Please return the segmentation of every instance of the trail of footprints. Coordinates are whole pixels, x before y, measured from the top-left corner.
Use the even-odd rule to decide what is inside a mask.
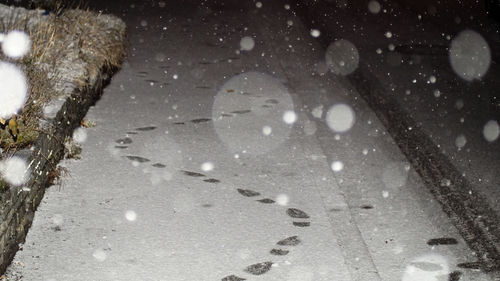
[[[289,250],[282,248],[288,248],[296,246],[300,244],[301,240],[296,236],[291,236],[277,242],[276,245],[281,247],[274,248],[270,250],[270,254],[279,256],[283,256],[289,254]],[[267,262],[262,262],[250,265],[245,268],[244,271],[251,274],[256,275],[262,275],[270,270],[274,263],[270,261],[265,261]],[[235,281],[246,280],[245,278],[239,277],[235,275],[230,275],[221,279],[221,281]]]
[[[274,247],[268,252],[274,256],[284,256],[290,254],[290,248],[299,245],[302,241],[296,236],[291,236],[277,242],[275,247]],[[309,220],[309,215],[305,212],[296,208],[288,208],[286,211],[286,215],[293,219],[292,225],[298,227],[309,227],[311,224]],[[128,148],[133,142],[131,135],[136,135],[140,132],[145,132],[155,130],[156,126],[138,127],[133,131],[126,132],[128,136],[116,140],[115,148],[122,149]],[[262,275],[269,271],[274,263],[270,261],[266,261],[247,266],[243,271],[253,275]],[[276,203],[275,200],[266,197],[257,199],[262,194],[254,190],[237,188],[236,191],[242,196],[249,198],[255,198],[257,203],[266,204],[272,204]],[[185,170],[179,170],[183,175],[195,178],[204,178],[203,181],[209,183],[220,183],[220,180],[213,178],[209,178],[204,174],[197,172]],[[125,155],[123,157],[131,161],[135,161],[140,164],[151,162],[151,160],[141,156],[133,155]],[[220,280],[224,281],[247,280],[242,278],[235,275],[231,275],[223,278]],[[207,118],[200,118],[191,120],[192,123],[198,123],[207,122],[211,120]],[[160,163],[154,163],[150,165],[157,168],[165,168],[167,165]],[[248,110],[234,111],[235,114],[245,114],[251,111]],[[210,207],[213,205],[208,204],[204,204],[203,207]]]
[[[233,117],[237,115],[241,115],[253,112],[249,109],[244,109],[242,110],[236,110],[229,113],[222,113],[220,117]],[[271,109],[274,105],[279,104],[279,100],[271,98],[266,100],[262,107]],[[163,82],[153,79],[144,79],[144,81],[151,85],[157,84],[161,83],[161,87],[170,85],[170,82]],[[213,119],[207,118],[200,118],[188,121],[194,123],[199,123],[208,122]],[[140,71],[135,74],[141,78],[147,78],[150,73],[147,71]],[[204,85],[196,85],[195,88],[198,89],[208,90],[212,89],[212,87]],[[241,95],[256,97],[261,97],[260,95],[252,93],[246,92],[240,92]],[[213,62],[202,61],[198,63],[202,65],[207,65],[217,63],[217,61]],[[159,67],[161,70],[171,68],[167,65],[163,65]],[[185,125],[187,122],[174,122],[175,125]],[[226,89],[226,93],[232,93],[236,91],[233,89]],[[232,57],[228,60],[238,60],[238,57]],[[123,145],[118,147],[123,149],[127,147]],[[242,73],[235,73],[236,76]],[[135,131],[130,133],[136,133]]]
[[[277,256],[284,256],[289,254],[291,252],[288,248],[299,245],[302,241],[296,236],[291,236],[277,242],[276,245],[281,247],[274,247],[268,252],[272,255]],[[294,220],[292,224],[297,227],[308,227],[312,224],[307,220],[311,217],[305,212],[296,208],[288,208],[285,213]],[[243,271],[255,275],[261,275],[269,271],[272,267],[274,263],[271,261],[266,261],[247,266]],[[253,190],[236,188],[237,192],[244,197],[252,198],[260,196],[262,195],[258,192]],[[221,281],[234,281],[245,280],[247,279],[234,275],[230,275],[221,279]],[[255,201],[264,204],[273,204],[276,202],[269,198],[262,198]]]
[[[252,112],[252,110],[248,109],[243,109],[241,110],[235,110],[228,113],[221,113],[220,117],[234,117],[234,116],[247,114]],[[210,118],[196,118],[198,119],[193,119],[186,122],[182,121],[172,123],[175,125],[184,125],[188,122],[190,122],[196,124],[208,122],[212,121],[212,119]],[[274,105],[279,103],[278,100],[274,99],[267,99],[262,107],[267,108],[272,108],[273,106]],[[244,92],[242,95],[252,95],[252,94]],[[227,90],[228,92],[233,90]]]
[[[133,141],[131,137],[127,136],[128,137],[121,138],[116,140],[117,145],[114,146],[115,148],[124,150],[128,148],[133,142]],[[134,161],[140,163],[146,163],[152,161],[149,159],[141,156],[131,155],[125,155],[123,157],[129,160]],[[140,127],[135,129],[135,131],[129,131],[125,133],[128,135],[136,135],[139,133],[136,131],[142,132],[151,131],[156,129],[156,126],[148,126],[144,127]],[[164,168],[167,166],[161,163],[155,163],[151,166],[158,168]]]
[[[116,143],[115,148],[124,150],[128,148],[133,142],[133,141],[130,135],[136,135],[140,132],[145,132],[154,130],[158,127],[154,126],[148,126],[142,127],[137,128],[133,131],[125,132],[129,136],[115,140]],[[123,157],[127,159],[141,164],[151,162],[151,160],[147,158],[141,156],[133,155],[124,155]],[[206,177],[205,175],[197,172],[195,172],[180,170],[184,175],[192,177]],[[200,118],[191,120],[191,122],[196,123],[207,122],[211,120],[207,118]],[[204,182],[211,183],[219,183],[220,180],[213,178],[202,179]],[[150,165],[156,168],[166,168],[166,165],[162,163],[154,163]]]
[[[310,222],[308,221],[303,221],[303,219],[310,219],[309,215],[305,212],[299,209],[293,208],[288,208],[286,212],[287,215],[295,220],[291,223],[295,226],[300,227],[306,227],[310,226]],[[246,189],[239,189],[238,187],[237,191],[243,196],[248,197],[256,197],[261,195],[260,193],[252,190]],[[265,204],[273,204],[276,202],[275,201],[269,198],[263,198],[255,201]]]
[[[220,117],[234,117],[234,116],[247,114],[252,112],[252,110],[248,109],[243,109],[241,110],[235,110],[228,113],[221,113]],[[172,123],[175,125],[184,125],[188,122],[190,122],[196,124],[208,122],[212,121],[212,119],[210,118],[196,118],[198,119],[193,119],[186,122],[187,121],[180,121]],[[280,103],[275,99],[267,99],[262,107],[268,108],[272,108],[274,106],[271,106]],[[250,93],[241,93],[244,95]]]
[[[299,245],[302,241],[296,236],[291,236],[277,242],[275,246],[268,252],[273,256],[287,256],[290,252],[290,248]],[[311,226],[310,217],[306,212],[296,208],[287,208],[286,215],[292,219],[292,226],[303,228]],[[144,132],[155,130],[157,126],[146,126],[137,128],[135,130],[126,132],[127,136],[116,140],[115,148],[124,150],[130,146],[133,142],[131,136]],[[261,195],[259,192],[249,189],[244,189],[238,188],[234,190],[242,196],[253,199],[260,204],[276,204],[275,200]],[[271,270],[274,263],[271,261],[266,261],[247,266],[243,271],[253,275],[261,275]],[[427,243],[430,246],[446,246],[459,244],[455,238],[446,237],[430,239]],[[216,184],[221,182],[220,180],[208,177],[204,174],[198,172],[183,170],[179,170],[183,175],[195,178],[199,178],[208,183]],[[480,269],[482,265],[478,262],[464,262],[457,265],[458,268],[467,269]],[[137,155],[125,155],[124,158],[142,164],[151,162],[151,160]],[[449,281],[459,281],[463,273],[460,271],[454,271],[449,274]],[[247,279],[234,275],[230,275],[221,279],[221,281],[238,281]],[[196,124],[212,121],[208,118],[197,118],[189,121]],[[154,163],[150,165],[156,168],[165,168],[167,165],[160,163]],[[251,111],[249,110],[232,111],[233,114],[245,114]],[[359,208],[368,210],[375,208],[371,205],[363,205]],[[204,204],[203,207],[212,207],[212,204]]]

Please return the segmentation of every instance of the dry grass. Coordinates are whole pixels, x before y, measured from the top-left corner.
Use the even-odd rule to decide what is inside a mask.
[[[31,39],[31,51],[21,60],[16,62],[25,72],[30,83],[29,97],[24,107],[20,125],[20,131],[18,141],[14,143],[12,139],[6,131],[0,131],[0,145],[5,151],[25,147],[34,142],[38,136],[38,125],[45,104],[58,95],[55,85],[61,81],[65,73],[57,73],[62,60],[70,58],[77,63],[85,66],[85,75],[76,78],[73,82],[80,88],[88,87],[91,80],[96,77],[100,69],[105,68],[110,69],[119,67],[125,55],[125,48],[118,30],[108,28],[103,21],[97,19],[103,16],[92,11],[77,9],[65,9],[61,6],[57,6],[54,13],[43,15],[39,13],[33,16],[38,17],[37,24],[31,24],[29,18],[24,18],[12,13],[9,18],[0,23],[0,33],[6,33],[12,30],[23,30],[29,34]],[[4,61],[10,60],[0,54],[0,59]]]

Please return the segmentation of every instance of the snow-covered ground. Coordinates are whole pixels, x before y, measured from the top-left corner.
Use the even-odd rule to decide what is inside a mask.
[[[422,183],[374,114],[343,77],[323,74],[331,64],[314,38],[322,35],[306,29],[285,3],[256,2],[243,8],[228,5],[222,13],[215,6],[184,3],[182,8],[165,2],[119,1],[121,6],[112,11],[126,20],[129,27],[130,53],[127,62],[105,90],[103,97],[86,116],[97,125],[77,132],[83,149],[80,160],[66,160],[63,165],[70,171],[60,187],[50,188],[40,206],[26,241],[6,275],[6,280],[97,280],[312,280],[492,280],[484,273],[463,267],[473,266],[476,259]]]

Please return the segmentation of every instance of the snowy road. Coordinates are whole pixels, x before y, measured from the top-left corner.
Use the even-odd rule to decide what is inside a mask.
[[[141,280],[404,280],[491,280],[488,276],[474,269],[476,259],[425,188],[374,114],[343,78],[327,74],[324,51],[314,37],[282,2],[225,7],[184,4],[182,8],[163,2],[120,2],[120,7],[108,7],[110,11],[124,18],[129,28],[130,52],[127,62],[105,90],[103,97],[87,116],[97,126],[83,130],[81,159],[64,161],[70,173],[61,188],[51,187],[40,206],[25,244],[8,271],[7,280],[66,280],[70,281]]]

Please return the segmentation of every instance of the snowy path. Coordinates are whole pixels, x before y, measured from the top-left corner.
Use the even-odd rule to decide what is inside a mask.
[[[457,264],[472,261],[473,257],[434,201],[418,192],[419,177],[404,170],[404,159],[373,114],[343,80],[315,74],[322,50],[294,16],[282,6],[277,7],[250,8],[242,12],[235,8],[221,13],[206,8],[186,5],[182,13],[167,16],[166,9],[148,4],[125,7],[130,32],[131,52],[128,61],[106,89],[102,99],[86,116],[97,126],[85,130],[87,136],[80,159],[64,162],[70,173],[61,188],[53,187],[46,193],[24,247],[18,254],[7,276],[8,280],[180,280],[419,280],[430,276],[449,275],[450,280],[490,280],[476,271],[457,269]],[[326,107],[339,102],[351,104],[356,112],[356,124],[351,132],[337,137],[311,112],[321,116],[320,104]],[[329,163],[341,159],[345,170],[333,172]],[[389,191],[380,179],[383,175],[389,181],[396,181]],[[255,47],[250,42],[241,39],[252,35]],[[382,136],[378,138],[367,138],[367,132]],[[379,152],[366,156],[366,148]],[[383,170],[391,162],[394,167]]]

